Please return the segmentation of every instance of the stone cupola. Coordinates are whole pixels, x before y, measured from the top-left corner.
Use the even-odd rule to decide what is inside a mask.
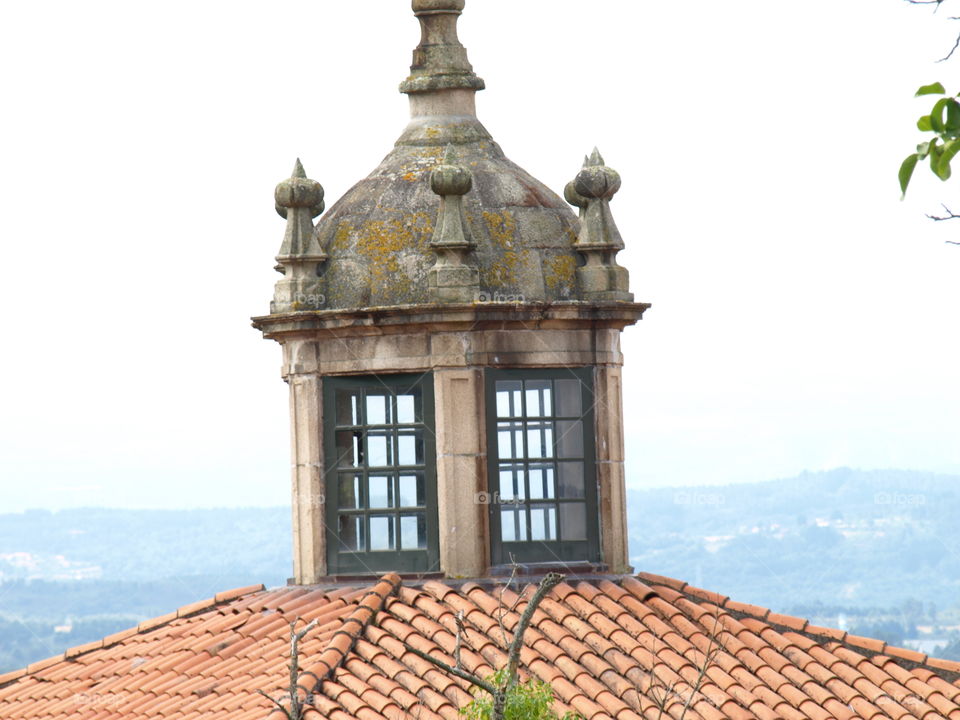
[[[475,115],[475,93],[485,85],[474,73],[455,29],[465,0],[412,0],[423,33],[401,91],[409,96],[411,120],[383,162],[324,213],[323,190],[297,163],[290,178],[278,184],[274,202],[288,224],[276,263],[283,276],[277,283],[269,315],[254,318],[254,326],[283,347],[283,376],[291,389],[294,582],[308,585],[324,578],[374,574],[390,569],[420,575],[475,577],[505,571],[511,564],[627,572],[619,332],[639,320],[648,305],[633,301],[626,270],[615,259],[624,245],[609,208],[621,180],[595,149],[563,192],[567,202],[508,159]]]

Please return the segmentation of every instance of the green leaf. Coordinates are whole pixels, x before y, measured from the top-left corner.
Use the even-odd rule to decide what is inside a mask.
[[[939,99],[931,111],[930,116],[931,126],[933,131],[939,134],[944,132],[945,128],[943,117],[943,113],[950,99],[946,98]]]
[[[934,94],[945,94],[945,90],[942,84],[938,82],[931,84],[922,86],[915,92],[915,97]]]
[[[937,146],[936,139],[931,142],[929,150],[930,168],[933,173],[939,177],[938,167],[943,151],[943,146]]]
[[[926,115],[919,118],[917,122],[917,126],[919,130],[924,131],[932,131],[931,119],[929,115]]]
[[[946,181],[951,175],[951,170],[950,163],[953,158],[960,150],[960,140],[954,139],[944,144],[942,153],[937,166],[936,173],[941,180]]]
[[[930,149],[931,142],[927,141],[917,145],[917,155],[921,160],[926,158],[929,153]]]
[[[960,103],[951,98],[947,100],[946,107],[947,113],[946,118],[945,127],[948,132],[956,132],[960,127]]]
[[[916,165],[919,158],[919,154],[910,154],[903,162],[899,171],[899,181],[902,194],[901,200],[905,196],[906,190],[908,186]]]

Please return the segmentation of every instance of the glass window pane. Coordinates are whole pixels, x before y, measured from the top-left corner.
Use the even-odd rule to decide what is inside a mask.
[[[585,489],[584,482],[584,464],[581,462],[562,462],[558,463],[559,481],[559,496],[562,498],[584,498]]]
[[[358,509],[362,507],[361,503],[362,501],[361,490],[362,476],[351,474],[349,475],[340,475],[340,484],[338,498],[338,504],[341,509]]]
[[[423,444],[420,432],[400,431],[398,434],[398,455],[397,464],[402,466],[405,465],[418,465],[423,463]]]
[[[400,424],[411,424],[419,421],[420,417],[417,406],[417,397],[411,394],[398,394],[396,398],[397,407],[396,422]]]
[[[553,457],[553,430],[551,422],[533,422],[528,424],[527,431],[527,453],[526,457],[533,458],[544,458]]]
[[[551,381],[547,380],[530,380],[525,383],[526,415],[529,417],[540,417],[550,415],[552,406],[551,397]]]
[[[371,515],[369,518],[370,534],[370,551],[383,550],[391,550],[396,549],[395,524],[395,517],[392,515]]]
[[[505,542],[512,542],[516,540],[515,517],[515,511],[512,509],[501,509],[501,540]]]
[[[361,433],[357,431],[342,431],[336,433],[335,440],[337,459],[337,466],[342,467],[354,467],[362,465]]]
[[[424,513],[401,515],[400,523],[401,529],[401,549],[421,549],[426,548],[426,521]]]
[[[496,393],[497,417],[520,417],[522,413],[521,396],[521,391],[522,385],[521,381],[506,380],[502,381],[497,381],[495,385]]]
[[[556,508],[552,505],[534,505],[530,507],[531,540],[548,541],[557,539],[556,524]]]
[[[367,440],[368,458],[367,463],[368,467],[382,467],[394,464],[391,462],[392,452],[392,434],[387,431],[377,431],[368,433]]]
[[[527,540],[527,536],[526,513],[524,507],[512,507],[510,508],[501,510],[501,539],[505,542],[523,542]]]
[[[363,517],[360,515],[340,515],[338,525],[339,551],[364,551],[365,547],[363,533]]]
[[[366,425],[381,425],[391,423],[391,395],[383,393],[368,393],[366,396]]]
[[[399,475],[399,506],[404,507],[420,507],[425,506],[425,486],[423,476],[418,474]]]
[[[526,492],[523,466],[501,465],[499,470],[500,474],[499,501],[504,502],[512,502],[521,501],[526,498]]]
[[[341,426],[357,425],[361,423],[360,415],[360,395],[358,391],[344,390],[337,390],[336,395],[336,425]]]
[[[579,417],[582,415],[581,388],[581,382],[577,379],[561,379],[555,381],[556,401],[557,408],[556,415],[562,417]]]
[[[584,503],[578,502],[573,503],[564,503],[560,504],[560,524],[561,540],[586,540],[586,508]]]
[[[554,471],[552,466],[544,465],[531,465],[529,468],[529,497],[532,499],[553,499],[556,495]]]
[[[368,479],[368,508],[385,508],[394,507],[393,496],[393,477],[384,475],[371,475]]]
[[[503,459],[510,459],[523,457],[522,423],[518,422],[502,422],[498,424],[498,458]]]
[[[583,447],[582,424],[579,420],[556,421],[557,441],[557,457],[564,458],[579,457],[583,457]]]

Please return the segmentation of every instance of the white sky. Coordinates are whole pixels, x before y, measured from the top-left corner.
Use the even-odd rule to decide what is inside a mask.
[[[932,63],[949,48],[958,25],[896,0],[590,1],[469,0],[460,35],[488,89],[478,96],[479,116],[510,157],[559,192],[595,143],[624,180],[612,207],[628,248],[622,255],[637,299],[654,303],[645,320],[624,334],[629,484],[635,487],[762,480],[837,466],[960,471],[959,248],[945,244],[960,228],[923,219],[956,195],[956,182],[941,184],[923,168],[906,202],[899,202],[895,170],[920,136],[912,124],[928,102],[910,99],[916,86],[939,79],[957,91],[957,65]],[[280,349],[250,328],[248,317],[267,312],[283,224],[273,211],[272,191],[299,156],[332,202],[379,163],[406,124],[406,98],[397,92],[420,34],[407,2],[38,1],[5,4],[0,12],[0,127],[0,299],[6,314],[0,383],[0,511],[90,505],[162,507],[281,504],[288,501],[287,389],[279,377]]]

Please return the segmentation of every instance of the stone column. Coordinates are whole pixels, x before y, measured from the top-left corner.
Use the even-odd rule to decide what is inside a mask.
[[[284,379],[288,382],[290,392],[292,512],[294,582],[299,585],[315,584],[327,573],[325,547],[325,483],[323,475],[322,382],[317,372],[316,343],[308,340],[292,340],[284,345],[285,356]]]
[[[488,565],[487,505],[481,503],[478,495],[487,489],[483,372],[478,369],[463,368],[449,369],[437,368],[434,373],[438,516],[440,531],[440,562],[446,577],[483,577]]]
[[[610,573],[629,573],[632,569],[629,564],[624,465],[624,449],[621,365],[601,365],[596,368],[594,389],[596,396],[595,414],[596,436],[596,451],[601,539],[601,559],[608,567]]]

